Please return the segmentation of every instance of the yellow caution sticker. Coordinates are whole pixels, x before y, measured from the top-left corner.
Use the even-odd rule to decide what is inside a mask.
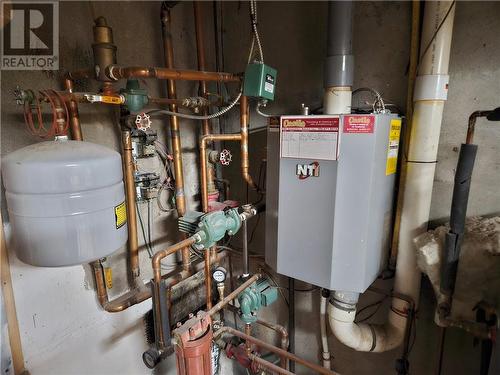
[[[101,100],[103,103],[112,104],[123,104],[123,101],[121,97],[119,96],[109,96],[105,95],[107,96],[101,96]]]
[[[118,229],[122,227],[127,221],[127,215],[125,202],[122,202],[122,203],[116,206],[115,207],[115,217],[116,229]]]
[[[390,175],[395,173],[397,169],[397,164],[399,144],[401,129],[401,125],[402,121],[399,117],[398,119],[392,119],[390,125],[389,139],[387,155],[386,170],[386,175]]]
[[[113,287],[113,283],[112,268],[108,267],[105,267],[104,270],[105,281],[107,289],[111,289]]]

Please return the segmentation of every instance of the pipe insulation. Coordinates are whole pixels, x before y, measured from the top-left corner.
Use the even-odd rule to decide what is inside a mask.
[[[442,261],[441,280],[441,284],[440,288],[442,293],[448,296],[452,296],[454,292],[462,239],[465,231],[465,224],[468,201],[473,169],[478,147],[473,144],[462,144],[457,165],[451,209],[450,220],[450,231],[446,234],[445,241],[444,255]]]
[[[328,29],[327,56],[325,61],[324,86],[325,90],[324,97],[324,114],[336,114],[351,113],[351,108],[353,79],[354,63],[354,57],[352,54],[352,48],[353,4],[351,1],[336,1],[328,3]]]
[[[443,110],[446,97],[443,92],[448,90],[448,67],[455,9],[455,2],[446,1],[426,2],[421,43],[421,53],[417,79],[421,83],[415,86],[414,108],[408,153],[404,161],[407,165],[407,175],[405,185],[401,187],[403,195],[399,242],[394,289],[394,295],[403,295],[413,300],[416,309],[419,300],[421,275],[416,263],[416,250],[413,242],[414,238],[426,231],[429,218],[436,161]],[[400,345],[404,337],[409,308],[409,302],[394,297],[386,325],[355,324],[354,320],[357,300],[349,297],[344,293],[336,292],[328,310],[331,329],[340,341],[356,350],[381,352],[393,349]],[[434,88],[432,84],[441,86]]]

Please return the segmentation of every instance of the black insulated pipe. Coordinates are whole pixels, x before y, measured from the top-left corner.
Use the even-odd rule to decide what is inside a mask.
[[[462,238],[465,231],[465,222],[470,188],[473,169],[477,151],[477,145],[471,144],[462,144],[460,151],[455,178],[450,218],[450,231],[446,234],[444,251],[442,263],[440,288],[442,293],[451,297],[454,291],[458,266]]]

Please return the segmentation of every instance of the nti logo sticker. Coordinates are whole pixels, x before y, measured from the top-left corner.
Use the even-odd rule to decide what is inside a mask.
[[[318,162],[312,162],[314,163],[306,164],[297,164],[296,169],[296,174],[301,180],[305,179],[309,177],[319,177],[319,175],[320,167]]]
[[[6,70],[59,70],[58,54],[59,50],[59,23],[58,3],[45,1],[29,2],[23,1],[7,2],[3,1],[1,7],[2,19],[4,23],[1,50],[1,69]]]

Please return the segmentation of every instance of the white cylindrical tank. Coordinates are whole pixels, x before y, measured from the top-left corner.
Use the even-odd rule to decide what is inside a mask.
[[[2,173],[15,248],[18,258],[24,262],[36,266],[50,267],[75,265],[90,262],[106,256],[123,246],[127,240],[126,211],[122,173],[121,156],[116,152],[103,146],[87,142],[64,140],[56,140],[34,144],[11,153],[2,160]]]

